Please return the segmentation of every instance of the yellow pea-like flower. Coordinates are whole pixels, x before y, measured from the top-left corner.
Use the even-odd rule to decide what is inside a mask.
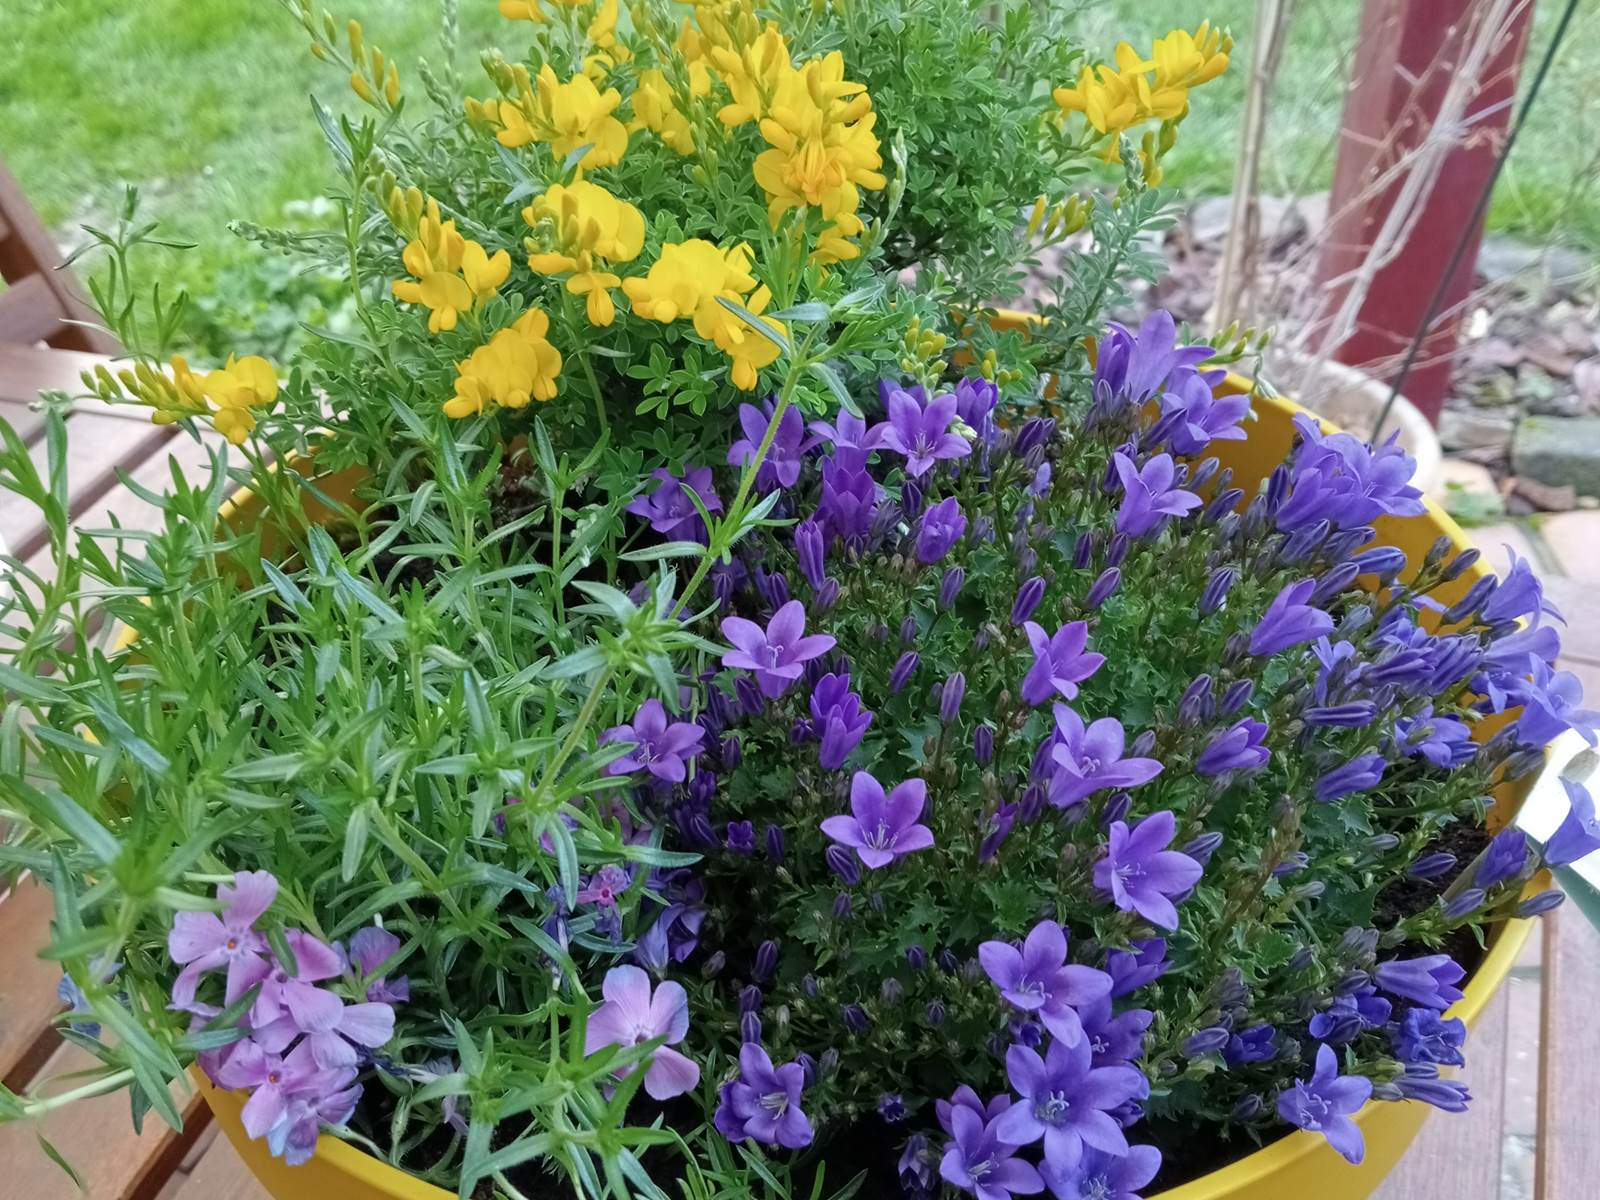
[[[614,321],[615,308],[609,292],[621,283],[619,276],[607,269],[609,265],[632,261],[643,249],[645,221],[638,209],[590,181],[580,180],[568,185],[553,185],[523,210],[524,220],[546,234],[542,241],[551,248],[540,250],[534,238],[528,239],[530,269],[545,275],[569,274],[565,287],[571,294],[587,296],[586,309],[591,325],[608,326]]]
[[[749,326],[743,317],[718,303],[719,297],[735,302],[758,317],[770,301],[770,292],[750,274],[751,251],[743,242],[725,251],[702,239],[691,239],[684,242],[666,245],[646,276],[626,279],[622,285],[637,315],[664,323],[690,317],[698,335],[716,344],[732,361],[731,380],[744,391],[756,387],[758,370],[774,362],[780,350],[775,342]],[[759,318],[779,336],[787,335],[786,327],[775,319]]]
[[[501,330],[457,365],[454,396],[443,405],[443,411],[452,418],[480,415],[497,407],[523,408],[533,400],[548,401],[556,396],[556,382],[562,367],[562,355],[547,339],[549,324],[547,313],[536,307],[528,309],[510,327]]]

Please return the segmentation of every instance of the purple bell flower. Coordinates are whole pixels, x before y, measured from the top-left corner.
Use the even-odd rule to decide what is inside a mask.
[[[816,438],[808,439],[802,416],[797,408],[790,406],[783,412],[766,454],[756,474],[755,487],[763,492],[779,488],[791,488],[798,481],[804,456],[816,443]],[[738,413],[743,436],[731,445],[726,461],[732,466],[743,467],[753,461],[768,433],[771,420],[771,408],[765,412],[749,404],[740,404]]]
[[[1077,713],[1065,705],[1057,704],[1054,708],[1057,739],[1051,754],[1054,766],[1049,785],[1050,803],[1059,808],[1066,808],[1101,790],[1132,788],[1146,783],[1162,771],[1162,763],[1152,758],[1123,756],[1126,735],[1120,722],[1108,716],[1086,725]]]
[[[1288,585],[1279,592],[1251,634],[1249,648],[1251,654],[1258,657],[1266,657],[1327,635],[1334,630],[1334,621],[1328,614],[1305,603],[1315,588],[1317,580],[1309,578]]]
[[[722,505],[712,489],[712,474],[709,467],[690,468],[681,480],[664,469],[656,469],[650,476],[659,484],[651,494],[635,497],[624,510],[648,521],[655,533],[669,539],[705,542],[709,532],[689,493],[693,493],[708,514],[722,512]]]
[[[1215,737],[1195,760],[1194,768],[1199,774],[1215,776],[1231,770],[1255,770],[1265,765],[1270,757],[1270,751],[1263,743],[1269,727],[1264,723],[1245,717]]]
[[[1377,986],[1390,994],[1419,1006],[1442,1012],[1463,997],[1463,993],[1455,984],[1464,977],[1465,971],[1446,954],[1436,954],[1405,960],[1394,959],[1378,964],[1374,976]]]
[[[1025,703],[1036,707],[1055,694],[1069,700],[1076,697],[1079,683],[1093,675],[1106,660],[1103,655],[1086,651],[1088,627],[1086,622],[1078,621],[1064,625],[1053,635],[1047,635],[1042,627],[1028,620],[1023,626],[1036,659],[1023,680],[1021,694]]]
[[[1149,815],[1130,829],[1123,821],[1112,822],[1105,854],[1093,867],[1094,886],[1110,894],[1117,909],[1134,912],[1158,926],[1172,931],[1178,927],[1178,917],[1172,899],[1190,891],[1204,874],[1201,865],[1180,852],[1167,849],[1177,831],[1174,813],[1165,810]]]
[[[1086,1146],[1116,1156],[1127,1155],[1130,1146],[1110,1111],[1148,1094],[1148,1084],[1142,1072],[1130,1066],[1094,1067],[1088,1040],[1081,1038],[1074,1044],[1054,1039],[1044,1056],[1023,1045],[1012,1045],[1006,1053],[1007,1076],[1019,1097],[999,1119],[995,1132],[1004,1142],[1024,1146],[1043,1140],[1045,1161],[1058,1171],[1069,1172],[1080,1165]]]
[[[1352,1164],[1360,1163],[1364,1156],[1364,1141],[1360,1128],[1349,1118],[1362,1107],[1372,1094],[1372,1081],[1359,1076],[1338,1076],[1337,1054],[1325,1044],[1318,1047],[1315,1069],[1311,1079],[1298,1082],[1278,1095],[1277,1110],[1280,1119],[1306,1130],[1322,1133],[1332,1147]]]
[[[1083,1026],[1077,1010],[1110,997],[1113,980],[1105,972],[1066,962],[1067,942],[1065,931],[1054,921],[1044,920],[1034,926],[1020,949],[1005,941],[986,941],[979,946],[978,960],[986,974],[1000,990],[1003,998],[1017,1010],[1036,1015],[1053,1036],[1067,1043],[1083,1040]]]
[[[1141,469],[1124,453],[1118,452],[1112,458],[1124,495],[1116,520],[1116,531],[1131,538],[1145,537],[1158,529],[1169,516],[1182,515],[1201,505],[1200,497],[1177,486],[1177,468],[1171,456],[1165,453],[1154,456]]]
[[[923,513],[916,542],[916,556],[919,562],[929,565],[940,561],[961,538],[966,531],[967,521],[956,498],[950,497],[930,507]]]
[[[905,456],[907,475],[916,478],[927,473],[937,461],[968,457],[972,448],[965,439],[949,430],[956,413],[957,398],[950,394],[934,397],[924,406],[904,390],[895,389],[889,392],[886,403],[888,420],[882,441],[882,446]]]
[[[800,1149],[810,1144],[813,1138],[812,1126],[799,1105],[805,1084],[804,1067],[796,1060],[775,1068],[766,1051],[757,1043],[747,1042],[740,1048],[740,1075],[721,1087],[713,1125],[731,1142],[736,1144],[747,1139],[786,1149]]]
[[[609,763],[605,769],[607,776],[623,775],[644,771],[655,778],[670,783],[682,783],[687,777],[687,762],[701,752],[705,729],[695,723],[671,722],[660,700],[653,698],[644,702],[630,723],[607,729],[597,739],[602,744],[617,742],[632,745],[629,753]]]
[[[965,1105],[951,1105],[952,1139],[941,1158],[940,1175],[950,1186],[974,1194],[978,1200],[1009,1200],[1012,1195],[1034,1195],[1044,1190],[1044,1184],[1035,1166],[1017,1157],[1017,1147],[999,1136],[998,1125],[1003,1115],[989,1119]]]
[[[721,624],[722,634],[736,647],[721,657],[723,666],[753,670],[762,694],[769,699],[779,697],[802,674],[805,663],[831,650],[837,642],[830,634],[805,635],[805,609],[798,600],[791,600],[777,611],[764,631],[757,623],[738,617],[726,617]]]
[[[828,817],[821,824],[821,830],[838,844],[852,848],[869,869],[880,868],[909,853],[933,847],[934,842],[931,830],[918,822],[926,801],[926,786],[923,780],[914,778],[903,781],[886,794],[881,784],[867,772],[857,771],[852,779],[851,796],[852,815]]]

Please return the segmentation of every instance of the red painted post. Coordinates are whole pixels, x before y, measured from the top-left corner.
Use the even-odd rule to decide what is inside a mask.
[[[1319,284],[1327,290],[1321,314],[1325,326],[1349,291],[1349,274],[1361,267],[1403,187],[1400,177],[1375,190],[1371,184],[1421,142],[1432,125],[1461,59],[1474,18],[1492,7],[1496,0],[1364,0],[1357,50],[1347,91],[1326,233],[1318,267]],[[1434,291],[1488,181],[1505,137],[1533,10],[1533,0],[1517,5],[1466,112],[1466,135],[1447,152],[1422,212],[1392,259],[1376,272],[1350,333],[1331,356],[1391,379],[1420,326]],[[1482,230],[1481,220],[1469,233],[1470,240],[1404,385],[1404,393],[1436,423],[1448,388],[1463,302],[1470,291]]]

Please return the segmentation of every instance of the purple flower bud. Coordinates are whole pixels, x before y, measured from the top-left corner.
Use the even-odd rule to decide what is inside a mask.
[[[741,1014],[760,1011],[764,997],[761,989],[753,983],[741,989],[738,996],[739,1010]]]
[[[833,1047],[828,1047],[817,1060],[817,1077],[824,1079],[830,1078],[837,1073],[840,1055],[838,1050]]]
[[[1368,986],[1371,981],[1370,973],[1362,970],[1350,971],[1334,983],[1334,990],[1337,995],[1349,995],[1360,991]]]
[[[834,874],[847,886],[853,886],[860,882],[860,871],[857,856],[848,848],[838,843],[831,843],[825,851],[825,861]]]
[[[1318,581],[1311,594],[1310,603],[1316,606],[1325,606],[1336,596],[1349,588],[1354,582],[1360,571],[1357,565],[1352,561],[1345,561],[1329,569]]]
[[[801,572],[814,591],[821,587],[826,576],[825,543],[821,527],[815,519],[809,519],[796,526],[794,535],[796,555]]]
[[[1131,541],[1127,534],[1117,533],[1109,542],[1105,558],[1105,566],[1110,567],[1120,566],[1125,559],[1131,546]]]
[[[1304,869],[1308,864],[1308,855],[1302,851],[1292,851],[1272,869],[1272,876],[1282,878]]]
[[[1019,587],[1011,611],[1011,623],[1015,626],[1020,626],[1032,616],[1042,599],[1046,586],[1045,580],[1039,576],[1032,576]]]
[[[779,956],[779,945],[775,940],[767,939],[758,946],[754,959],[753,975],[756,980],[763,981],[770,978],[775,971]]]
[[[801,1066],[804,1087],[808,1088],[814,1085],[818,1076],[819,1068],[817,1061],[805,1052],[798,1052],[793,1060]]]
[[[925,1010],[925,1019],[927,1024],[932,1027],[939,1027],[946,1018],[946,1009],[943,1002],[936,1000],[929,1003]]]
[[[1153,730],[1146,730],[1135,737],[1129,747],[1129,756],[1133,758],[1148,758],[1155,745],[1156,735]]]
[[[729,850],[741,855],[754,854],[756,842],[753,823],[747,820],[729,822],[726,828],[726,845]]]
[[[1455,624],[1464,621],[1477,613],[1499,584],[1493,575],[1485,575],[1476,580],[1469,588],[1466,594],[1455,604],[1445,610],[1441,618],[1441,623],[1447,625]]]
[[[717,784],[717,778],[714,772],[701,767],[688,787],[688,796],[697,806],[708,807],[714,796]]]
[[[1208,524],[1216,523],[1225,516],[1233,514],[1245,495],[1242,489],[1235,487],[1220,489],[1202,511],[1201,518],[1202,522]]]
[[[700,845],[709,847],[717,845],[717,838],[707,815],[702,812],[695,812],[690,817],[685,831],[694,842]]]
[[[1260,1117],[1266,1108],[1262,1097],[1254,1093],[1250,1093],[1241,1098],[1234,1106],[1230,1115],[1230,1120],[1236,1123],[1249,1123]]]
[[[846,892],[838,892],[835,897],[832,908],[833,917],[839,921],[845,921],[851,918],[852,912],[851,896]]]
[[[904,953],[908,966],[914,971],[921,971],[926,966],[926,952],[920,944],[912,944],[906,948]]]
[[[1195,678],[1186,689],[1179,701],[1177,712],[1178,723],[1183,726],[1193,728],[1210,720],[1214,710],[1213,695],[1213,681],[1210,675],[1203,673]]]
[[[798,717],[791,723],[788,740],[791,745],[802,745],[811,740],[815,737],[814,725],[809,717]]]
[[[940,707],[940,720],[947,724],[954,722],[958,717],[966,689],[966,681],[964,673],[957,671],[946,680],[941,690]]]
[[[1073,562],[1074,568],[1080,570],[1086,569],[1093,560],[1098,550],[1099,536],[1093,532],[1084,532],[1078,536],[1074,549]]]
[[[1444,919],[1448,921],[1458,921],[1477,911],[1483,906],[1486,896],[1482,889],[1470,886],[1442,905]]]
[[[1391,833],[1381,833],[1368,838],[1366,844],[1368,851],[1373,854],[1383,854],[1397,847],[1399,843],[1399,837]]]
[[[1182,1043],[1181,1052],[1184,1056],[1192,1058],[1220,1051],[1228,1044],[1230,1034],[1228,1030],[1220,1026],[1214,1026],[1202,1030],[1189,1037]]]
[[[940,968],[947,974],[956,974],[960,968],[960,960],[951,949],[947,948],[938,951],[937,961]]]
[[[741,674],[735,681],[735,690],[741,708],[746,716],[759,716],[764,709],[765,701],[753,676]]]
[[[736,769],[742,762],[742,742],[739,736],[735,734],[727,737],[721,741],[719,754],[724,768],[730,772]]]
[[[741,1044],[759,1044],[762,1037],[762,1023],[758,1015],[753,1012],[746,1012],[740,1015],[739,1023],[741,1040]]]
[[[770,824],[766,826],[764,838],[767,857],[774,864],[782,863],[785,855],[785,836],[782,828],[775,824]]]
[[[1132,796],[1126,792],[1117,792],[1106,800],[1101,816],[1101,824],[1107,828],[1116,821],[1124,820],[1131,808]]]
[[[987,515],[981,515],[972,522],[969,536],[973,542],[982,543],[992,543],[995,537],[993,519]]]
[[[700,973],[703,978],[708,980],[717,977],[725,967],[726,959],[725,953],[719,950],[710,955],[702,966]]]
[[[1301,946],[1290,956],[1285,965],[1288,970],[1295,973],[1303,972],[1311,967],[1315,961],[1315,953],[1311,947]],[[1318,881],[1316,886],[1320,889],[1317,893],[1319,896],[1326,887],[1325,883]]]
[[[1019,457],[1024,457],[1037,447],[1042,446],[1049,441],[1055,430],[1055,423],[1053,419],[1041,417],[1035,417],[1026,422],[1018,433],[1012,452]]]
[[[1254,681],[1247,678],[1236,681],[1227,688],[1218,707],[1218,715],[1224,717],[1233,716],[1250,700],[1254,687]]]
[[[758,590],[769,607],[775,611],[785,605],[791,599],[786,577],[782,572],[766,572],[757,567],[755,574],[755,579]]]
[[[1024,791],[1018,806],[1017,819],[1026,825],[1036,821],[1042,816],[1048,800],[1048,792],[1041,784],[1030,784]]]
[[[1199,612],[1201,616],[1208,616],[1218,609],[1237,579],[1237,571],[1231,567],[1222,567],[1213,572],[1199,602]]]
[[[842,1007],[840,1012],[841,1018],[846,1028],[850,1033],[858,1035],[866,1033],[869,1027],[869,1022],[864,1009],[858,1004],[849,1004]]]
[[[1190,482],[1189,486],[1191,490],[1197,490],[1203,487],[1217,474],[1220,467],[1220,462],[1216,457],[1212,456],[1203,460],[1196,466],[1193,478]]]
[[[1474,547],[1462,551],[1454,557],[1445,568],[1442,574],[1442,579],[1447,582],[1457,578],[1478,562],[1481,556],[1480,550]]]
[[[924,498],[921,487],[916,480],[908,479],[902,486],[900,505],[904,517],[907,522],[913,522],[922,511]]]
[[[1121,572],[1119,568],[1109,567],[1099,576],[1085,597],[1085,605],[1089,610],[1098,609],[1117,589],[1120,584]]]
[[[822,586],[816,592],[814,608],[818,614],[826,613],[837,603],[840,592],[840,585],[837,579],[830,577],[824,581]]]
[[[938,607],[942,612],[952,607],[964,584],[965,576],[964,569],[959,566],[947,568],[942,577],[938,597]]]
[[[816,998],[819,994],[820,990],[820,986],[815,976],[808,972],[802,979],[801,984],[802,993],[809,998]]]
[[[1351,561],[1360,574],[1375,574],[1383,584],[1392,581],[1406,565],[1406,557],[1403,551],[1391,546],[1379,546],[1364,551],[1355,555]]]
[[[1327,887],[1326,882],[1319,880],[1313,880],[1298,885],[1289,891],[1290,898],[1294,900],[1310,900],[1318,898],[1325,894]]]
[[[1300,716],[1307,726],[1334,728],[1363,728],[1376,718],[1377,706],[1372,700],[1363,700],[1338,705],[1316,706],[1305,709]]]
[[[902,690],[919,665],[919,655],[914,651],[907,651],[901,655],[892,668],[888,680],[888,687],[891,694],[895,694]]]
[[[1559,890],[1548,890],[1538,894],[1523,902],[1516,908],[1516,916],[1524,918],[1536,917],[1550,911],[1563,904],[1565,897]]]
[[[994,752],[994,734],[992,728],[987,725],[979,725],[974,733],[972,745],[974,760],[978,766],[983,767],[988,765],[992,760]]]
[[[1447,852],[1436,852],[1418,858],[1408,869],[1407,875],[1415,879],[1428,879],[1435,878],[1448,874],[1458,861],[1455,855]]]
[[[898,979],[890,976],[883,979],[880,986],[880,1000],[886,1005],[895,1005],[903,998],[903,988]]]
[[[900,641],[902,645],[909,645],[915,642],[918,632],[917,622],[913,615],[908,614],[902,621],[899,632]]]
[[[879,1099],[876,1106],[878,1114],[885,1122],[892,1124],[900,1123],[905,1120],[907,1113],[907,1108],[901,1096],[893,1093],[884,1093]]]
[[[1181,853],[1205,866],[1224,840],[1223,833],[1212,831],[1200,835],[1184,846]]]

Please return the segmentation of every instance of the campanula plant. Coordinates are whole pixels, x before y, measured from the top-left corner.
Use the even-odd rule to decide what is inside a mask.
[[[98,239],[111,265],[98,296],[131,362],[87,377],[85,391],[209,439],[210,470],[173,481],[153,530],[77,530],[66,507],[61,404],[45,404],[50,481],[7,426],[0,484],[41,511],[55,573],[11,561],[0,733],[0,864],[49,883],[64,1032],[99,1064],[66,1090],[0,1091],[0,1119],[24,1120],[115,1089],[176,1125],[175,1083],[191,1070],[240,1101],[245,1134],[299,1164],[330,1134],[457,1195],[698,1195],[1135,1196],[1173,1181],[1170,1148],[1196,1138],[1232,1154],[1298,1128],[1360,1157],[1353,1112],[1369,1098],[1463,1108],[1472,1047],[1453,1016],[1482,929],[1558,902],[1529,881],[1600,844],[1588,792],[1546,845],[1482,830],[1494,786],[1536,769],[1546,740],[1595,719],[1557,660],[1559,619],[1529,570],[1451,590],[1472,559],[1442,544],[1418,563],[1375,539],[1373,521],[1423,512],[1406,453],[1301,422],[1289,457],[1248,493],[1213,454],[1250,435],[1248,398],[1227,393],[1218,354],[1156,312],[1134,329],[1104,320],[1165,203],[1154,187],[1194,91],[1226,69],[1229,39],[1206,24],[1089,61],[1033,4],[894,0],[831,3],[500,0],[517,50],[409,74],[309,0],[287,5],[359,115],[315,109],[338,173],[340,228],[317,236],[247,233],[345,277],[354,324],[278,364],[248,353],[201,365],[171,353],[184,306],[135,289],[129,267],[155,235],[130,204]],[[1046,247],[1069,255],[1049,325],[1027,340],[972,318]]]

